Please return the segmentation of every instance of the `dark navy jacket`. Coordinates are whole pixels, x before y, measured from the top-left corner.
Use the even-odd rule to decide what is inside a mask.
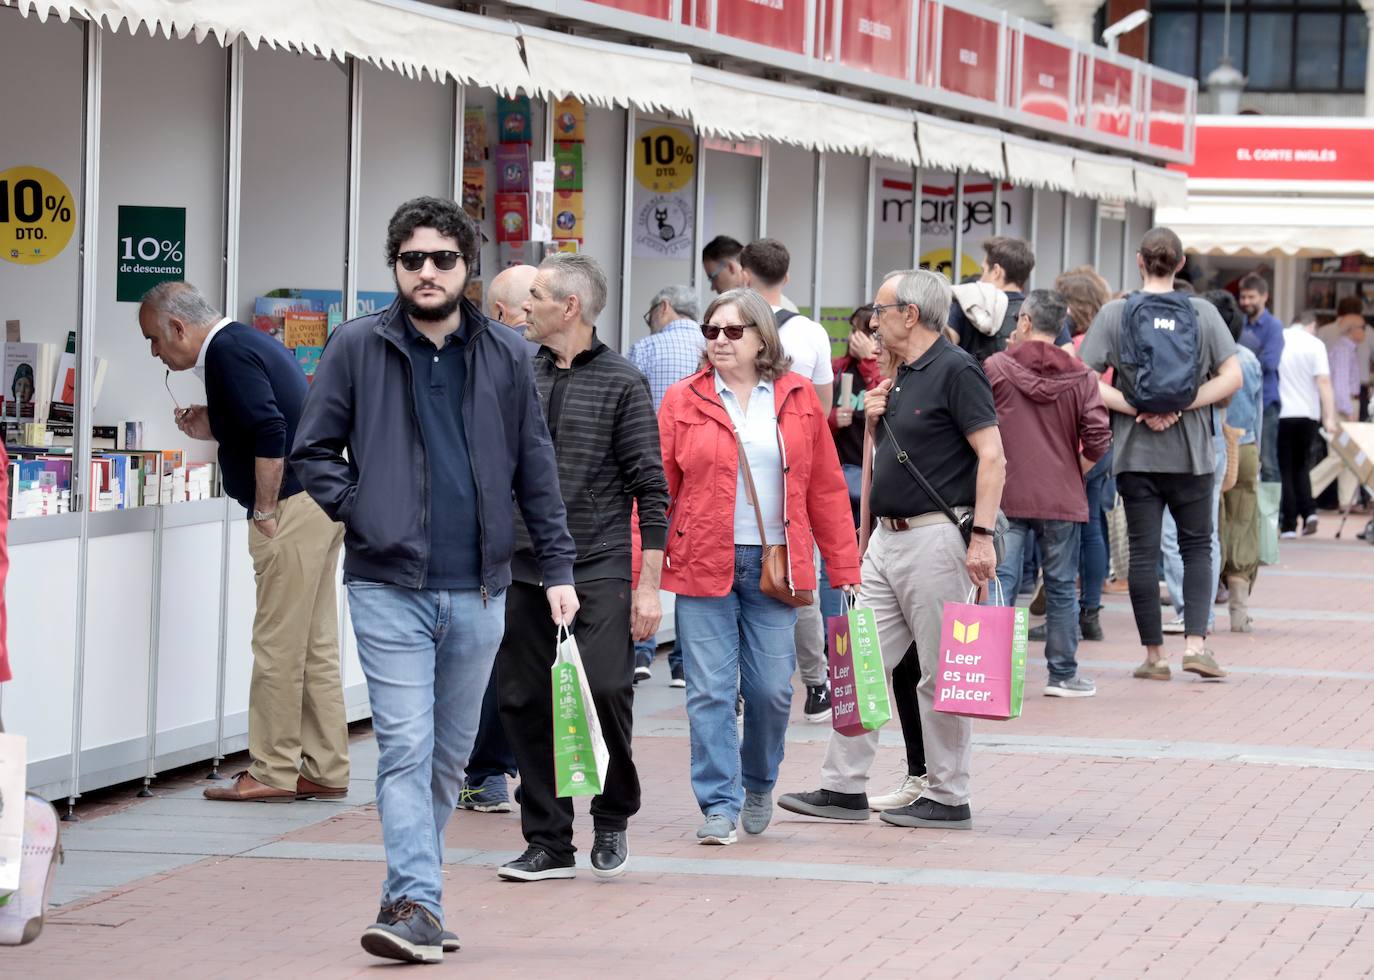
[[[398,301],[384,311],[344,323],[332,335],[321,358],[296,433],[290,462],[304,487],[330,517],[345,524],[345,571],[360,577],[416,589],[423,587],[429,562],[427,454],[452,448],[425,446],[415,409],[404,321]],[[461,312],[469,330],[462,412],[478,499],[482,590],[488,594],[506,588],[511,580],[516,502],[533,541],[545,586],[572,584],[575,549],[567,528],[554,453],[534,383],[528,346],[515,330],[492,324],[466,299]]]

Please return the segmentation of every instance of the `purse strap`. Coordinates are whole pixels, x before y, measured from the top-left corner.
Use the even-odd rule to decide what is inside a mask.
[[[896,452],[897,461],[902,464],[912,477],[941,512],[957,527],[961,521],[945,500],[934,488],[910,459],[909,455],[900,445],[897,441],[885,414],[880,418],[883,427]]]
[[[732,430],[736,443],[740,466],[740,470],[744,477],[746,493],[754,509],[762,547],[766,550],[768,546],[763,518],[759,501],[751,470],[739,431],[732,424]]]

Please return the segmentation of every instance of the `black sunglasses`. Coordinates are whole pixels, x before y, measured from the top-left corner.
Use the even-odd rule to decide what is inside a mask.
[[[713,341],[723,332],[729,341],[738,341],[743,337],[745,329],[753,325],[735,324],[727,325],[702,325],[701,330],[707,340]]]
[[[459,260],[463,258],[462,252],[450,250],[428,251],[408,251],[399,253],[398,259],[403,269],[409,272],[419,272],[423,267],[427,259],[432,260],[436,269],[440,271],[450,271],[455,268]]]

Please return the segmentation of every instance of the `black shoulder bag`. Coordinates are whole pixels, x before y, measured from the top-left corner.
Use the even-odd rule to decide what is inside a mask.
[[[957,527],[967,547],[971,541],[973,522],[972,510],[961,517],[953,510],[929,482],[911,460],[909,455],[897,441],[885,413],[880,419],[885,432],[895,451],[897,460],[906,470],[940,511]],[[993,539],[996,560],[1000,565],[1003,555],[1003,538],[1008,526],[1005,516],[999,508],[996,518]]]

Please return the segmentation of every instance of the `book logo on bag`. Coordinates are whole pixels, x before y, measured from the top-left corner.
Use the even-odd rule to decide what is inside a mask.
[[[849,637],[842,635],[836,637],[835,644],[835,648],[837,656],[842,658],[848,656]]]
[[[953,624],[953,637],[958,643],[968,644],[976,642],[979,636],[980,630],[980,624],[976,622],[972,624],[966,624],[956,619]]]

